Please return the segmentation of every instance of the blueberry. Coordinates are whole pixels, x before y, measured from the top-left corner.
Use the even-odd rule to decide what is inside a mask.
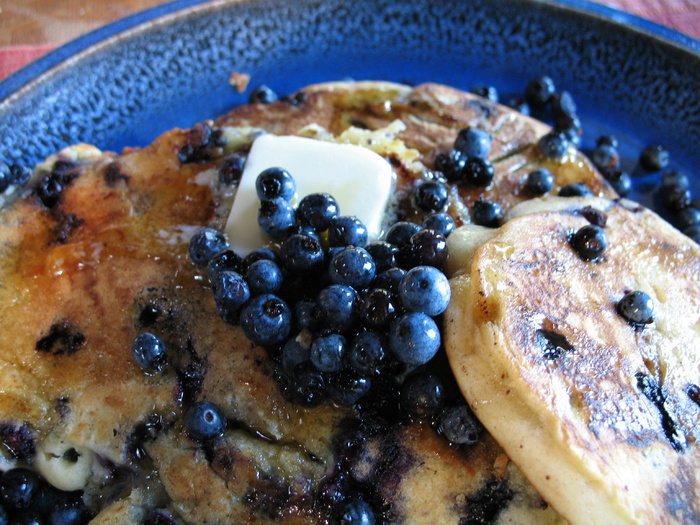
[[[278,95],[269,87],[265,85],[260,85],[251,91],[248,101],[252,104],[269,104],[274,102],[278,100]]]
[[[659,171],[668,167],[670,160],[670,155],[667,149],[663,145],[657,144],[649,145],[643,148],[640,154],[639,161],[640,166],[645,170],[649,172]]]
[[[46,521],[47,525],[86,525],[92,518],[90,510],[81,498],[71,498],[61,502],[51,510]]]
[[[292,373],[297,365],[310,360],[310,345],[307,340],[308,338],[300,334],[298,336],[289,338],[285,343],[282,349],[281,360],[283,370],[287,373]]]
[[[596,138],[596,145],[598,146],[604,144],[612,145],[615,149],[619,147],[619,142],[617,138],[613,135],[602,135]]]
[[[550,191],[553,188],[555,179],[554,175],[548,170],[544,168],[538,168],[529,173],[526,180],[526,189],[533,195],[543,195]]]
[[[603,174],[619,169],[620,165],[620,157],[618,149],[608,144],[601,144],[596,147],[592,153],[591,159],[594,164]]]
[[[5,509],[16,510],[20,510],[29,508],[38,496],[42,486],[42,479],[34,472],[26,468],[20,467],[5,471],[0,478],[0,501]]]
[[[272,167],[262,171],[256,178],[256,189],[257,195],[260,200],[267,200],[280,198],[288,202],[292,200],[296,191],[296,184],[294,179],[288,171],[282,168],[276,167]]]
[[[243,260],[243,264],[242,268],[246,268],[256,261],[261,259],[270,260],[278,264],[280,263],[280,257],[278,253],[274,250],[270,248],[261,248],[251,252],[247,254]]]
[[[583,134],[582,125],[579,118],[575,116],[561,115],[555,119],[555,130],[563,134],[566,139],[573,145],[576,147],[580,147],[582,135]]]
[[[363,294],[360,299],[358,308],[360,317],[367,326],[375,328],[381,327],[385,325],[395,318],[399,310],[399,306],[397,298],[388,290],[380,288],[375,288]]]
[[[408,245],[401,249],[401,258],[403,263],[410,267],[420,265],[426,265],[440,267],[447,260],[448,254],[448,246],[445,236],[435,230],[427,229],[422,229],[414,234],[411,238]]]
[[[448,407],[444,409],[441,415],[439,429],[448,442],[457,445],[472,445],[478,442],[482,429],[480,425],[469,408],[465,403],[460,405]]]
[[[517,111],[524,115],[529,116],[531,113],[530,106],[526,101],[524,96],[518,96],[516,95],[509,100],[507,105]]]
[[[245,279],[237,272],[230,270],[223,270],[214,277],[212,284],[212,289],[218,313],[223,320],[229,323],[234,324],[238,321],[240,309],[249,299],[251,294],[249,286]]]
[[[499,226],[503,217],[503,212],[501,206],[496,202],[480,198],[472,205],[472,219],[475,224],[494,228]]]
[[[283,239],[290,233],[296,222],[295,209],[284,199],[280,197],[261,201],[258,213],[258,224],[260,228],[265,234],[273,239]]]
[[[358,299],[357,293],[352,287],[334,284],[326,287],[320,291],[317,300],[317,306],[326,327],[343,331],[349,329],[355,321],[356,311],[356,303]]]
[[[576,183],[571,183],[560,188],[558,195],[562,197],[588,197],[593,196],[593,193],[584,182],[574,182]]]
[[[546,75],[539,78],[531,80],[527,85],[525,91],[525,100],[534,108],[542,109],[548,102],[550,102],[556,91],[555,85],[552,79]]]
[[[218,273],[225,270],[231,270],[240,273],[242,272],[243,264],[243,259],[232,250],[228,249],[218,253],[209,260],[208,269],[211,278],[215,278]]]
[[[225,158],[219,167],[218,173],[220,182],[224,184],[231,184],[238,183],[242,176],[245,167],[246,157],[239,153],[232,153]]]
[[[44,525],[45,521],[39,513],[33,510],[24,510],[15,513],[12,518],[11,525]]]
[[[492,138],[490,134],[483,130],[473,127],[469,127],[460,130],[454,143],[453,148],[467,157],[471,157],[486,158],[490,152],[492,144]]]
[[[608,244],[607,235],[604,229],[596,225],[590,224],[584,226],[575,232],[570,241],[571,245],[581,258],[588,261],[595,261],[599,259],[607,248]]]
[[[449,182],[456,182],[460,180],[462,170],[468,157],[456,149],[451,149],[446,152],[440,153],[436,156],[434,166],[435,170],[441,172]]]
[[[538,151],[547,158],[558,160],[563,158],[569,150],[570,142],[564,133],[554,130],[542,136],[537,143]]]
[[[632,324],[637,325],[643,325],[653,322],[654,306],[652,298],[646,293],[642,291],[633,291],[625,294],[622,299],[618,302],[617,307],[618,313]]]
[[[257,294],[272,293],[276,292],[281,288],[283,280],[282,272],[278,265],[274,262],[269,260],[259,260],[251,264],[247,269],[245,278],[252,294]]]
[[[374,525],[375,519],[373,511],[370,505],[361,499],[353,499],[343,507],[340,519],[340,525]]]
[[[323,402],[327,397],[326,386],[326,381],[324,375],[319,371],[309,362],[302,362],[295,367],[292,389],[293,389],[293,397],[296,402],[305,407],[312,407],[317,406]]]
[[[354,371],[363,376],[368,376],[374,374],[385,356],[384,345],[382,338],[379,334],[373,331],[366,331],[358,334],[354,337],[348,349],[347,358],[348,363]]]
[[[696,208],[693,206],[687,206],[679,211],[675,219],[675,222],[678,229],[682,231],[694,225],[700,224],[700,209]]]
[[[371,379],[358,374],[352,370],[347,368],[330,376],[328,383],[327,390],[329,395],[337,404],[349,406],[358,402],[371,388]]]
[[[632,180],[630,175],[626,172],[619,170],[615,170],[604,174],[606,179],[617,193],[619,196],[623,197],[629,194],[632,189]]]
[[[217,229],[208,227],[200,230],[192,236],[189,245],[189,254],[192,261],[199,266],[206,266],[213,257],[221,252],[229,249],[229,244],[228,240],[223,232]]]
[[[396,245],[383,241],[373,241],[365,246],[365,248],[372,258],[375,264],[375,269],[377,273],[384,271],[397,266],[397,260],[399,249]]]
[[[314,228],[308,225],[297,222],[298,223],[290,230],[289,235],[300,234],[308,236],[315,238],[321,242],[321,238],[318,231]],[[297,211],[297,220],[298,222],[298,209]]]
[[[555,115],[563,115],[574,116],[577,112],[577,107],[573,96],[567,91],[563,91],[559,94],[554,94],[551,100],[552,102],[552,109]]]
[[[7,512],[4,507],[0,505],[0,525],[8,525],[9,523],[9,518]]]
[[[385,289],[393,293],[398,294],[400,283],[406,273],[406,269],[395,267],[384,271],[377,275],[373,284],[375,288]]]
[[[683,233],[695,242],[700,244],[700,224],[696,224],[683,229]]]
[[[366,227],[362,221],[356,217],[352,216],[339,216],[331,220],[328,230],[328,240],[330,246],[339,247],[353,246],[364,247],[368,241],[368,233]]]
[[[676,187],[684,189],[688,189],[690,185],[690,181],[687,175],[684,173],[675,170],[663,173],[661,180],[661,184],[662,188],[671,187]]]
[[[158,510],[150,510],[144,517],[140,525],[177,525],[177,523],[173,517],[168,513],[164,511]]]
[[[471,92],[472,93],[487,99],[494,103],[498,103],[499,99],[499,95],[496,87],[492,86],[485,85],[481,86],[477,86],[472,89]]]
[[[495,168],[490,160],[478,157],[468,157],[460,174],[460,182],[462,182],[477,187],[486,187],[492,182],[495,175]]]
[[[316,331],[320,324],[319,317],[320,315],[315,301],[307,300],[299,300],[293,305],[294,317],[296,321],[296,326],[298,330],[303,330]]]
[[[307,274],[320,268],[323,264],[325,259],[323,247],[317,238],[301,234],[294,234],[285,240],[282,244],[280,250],[280,257],[284,268],[290,272],[297,274]]]
[[[401,282],[399,289],[400,297],[404,307],[411,311],[424,313],[430,316],[436,316],[444,312],[448,305],[451,297],[451,291],[448,279],[441,271],[431,266],[418,266],[409,270]]]
[[[665,208],[671,211],[677,212],[690,205],[692,196],[689,188],[684,188],[680,186],[664,186],[662,189],[662,201]]]
[[[391,323],[389,331],[389,348],[398,360],[409,365],[421,365],[426,363],[434,357],[440,346],[441,342],[439,328],[432,318],[421,312],[412,312],[400,316]]]
[[[252,298],[243,307],[240,314],[241,326],[248,339],[254,343],[263,346],[272,346],[283,342],[288,336],[291,329],[291,310],[285,301],[273,294],[264,294]]]
[[[346,340],[342,335],[333,333],[318,336],[312,343],[310,350],[310,360],[319,371],[324,372],[334,372],[340,370],[343,365],[343,361],[346,351]]]
[[[370,285],[374,279],[376,270],[375,264],[370,254],[363,248],[355,246],[349,246],[336,253],[332,258],[329,267],[329,275],[332,282],[336,284],[340,284],[350,286],[358,290],[364,289]]]
[[[13,164],[9,166],[10,176],[9,183],[16,186],[22,186],[28,182],[33,175],[33,171],[29,168],[25,166],[17,164]]]
[[[401,386],[400,393],[400,399],[401,409],[409,419],[414,420],[429,418],[439,413],[443,406],[445,401],[446,395],[444,386],[441,380],[433,374],[427,373],[417,373],[408,377]]]
[[[10,168],[6,163],[0,161],[0,193],[1,193],[7,190],[11,183],[10,181],[11,177]]]
[[[446,205],[448,198],[448,194],[447,187],[442,183],[434,180],[430,180],[422,183],[415,188],[414,193],[414,198],[416,206],[421,210],[430,212],[442,210]]]
[[[412,236],[414,234],[422,229],[420,225],[409,221],[400,221],[393,224],[388,230],[385,236],[385,241],[400,247],[409,243]]]
[[[185,422],[185,427],[189,435],[194,439],[201,441],[207,441],[222,435],[226,426],[226,419],[218,406],[208,401],[197,401],[187,412]]]
[[[300,222],[309,225],[319,232],[325,231],[330,226],[331,220],[339,215],[339,207],[335,198],[331,195],[327,193],[312,193],[302,198],[297,207],[297,214]]]
[[[447,212],[435,212],[427,215],[423,218],[422,225],[423,229],[428,229],[436,231],[446,237],[456,229],[456,225],[454,220]]]
[[[137,364],[144,370],[150,372],[156,372],[161,370],[166,360],[166,347],[161,338],[154,334],[149,332],[145,332],[138,335],[132,343],[132,353]]]

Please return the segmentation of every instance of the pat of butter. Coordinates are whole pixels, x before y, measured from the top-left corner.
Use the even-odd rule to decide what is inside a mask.
[[[338,203],[340,215],[357,217],[366,225],[369,239],[377,239],[381,233],[384,214],[391,191],[393,179],[393,171],[388,161],[377,154],[363,147],[347,144],[340,144],[293,136],[262,135],[255,140],[250,150],[225,229],[233,250],[243,256],[268,244],[270,240],[260,230],[257,220],[260,205],[255,186],[258,174],[269,167],[279,167],[289,171],[296,183],[297,193],[291,204],[295,205],[307,194],[325,192],[334,196]]]

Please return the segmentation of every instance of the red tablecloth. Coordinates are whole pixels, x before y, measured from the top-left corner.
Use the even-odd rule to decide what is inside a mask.
[[[700,40],[700,0],[601,0],[600,3],[632,13],[636,15],[653,21],[686,34]],[[0,80],[25,65],[55,48],[58,44],[48,44],[37,46],[14,46],[0,47]]]

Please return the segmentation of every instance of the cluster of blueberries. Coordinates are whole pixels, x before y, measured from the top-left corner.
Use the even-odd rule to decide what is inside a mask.
[[[31,469],[23,467],[17,467],[6,471],[0,477],[0,525],[10,524],[17,525],[83,525],[89,522],[92,517],[90,510],[84,503],[80,492],[66,492],[58,490],[44,480],[41,476]]]

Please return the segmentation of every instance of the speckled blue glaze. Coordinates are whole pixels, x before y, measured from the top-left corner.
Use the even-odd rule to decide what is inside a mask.
[[[252,74],[251,87],[264,83],[283,95],[310,83],[344,78],[393,80],[414,83],[432,80],[468,89],[480,84],[496,85],[505,100],[508,93],[521,93],[528,80],[546,73],[575,96],[585,128],[584,147],[601,133],[615,133],[632,156],[647,143],[660,142],[671,148],[675,167],[690,170],[700,165],[700,42],[638,18],[580,0],[561,2],[526,0],[296,0],[255,0],[204,2],[180,0],[122,20],[63,47],[0,84],[1,160],[31,164],[74,142],[88,142],[109,150],[144,145],[171,126],[187,127],[206,118],[212,118],[247,100],[247,93],[237,93],[227,82],[232,71]]]

